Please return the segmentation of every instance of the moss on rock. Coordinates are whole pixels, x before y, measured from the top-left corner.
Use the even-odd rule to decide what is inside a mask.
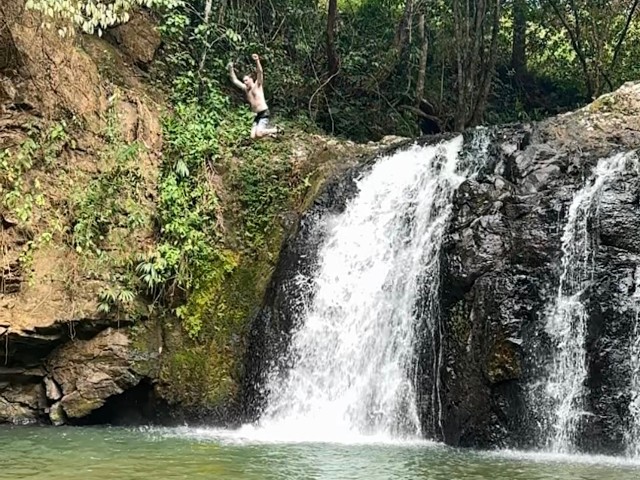
[[[450,324],[450,330],[452,333],[452,338],[455,342],[456,346],[461,350],[465,349],[471,330],[471,324],[468,318],[469,314],[467,301],[461,300],[456,303],[451,307],[449,320]]]
[[[508,380],[518,379],[521,375],[521,367],[518,354],[514,345],[506,341],[502,338],[496,338],[492,343],[486,367],[486,374],[489,381],[493,384]]]
[[[282,228],[278,228],[259,258],[241,257],[231,272],[222,272],[220,280],[207,283],[190,297],[184,310],[187,322],[201,321],[202,326],[196,338],[191,338],[185,329],[173,321],[170,335],[165,340],[167,353],[163,360],[160,378],[166,398],[170,403],[179,404],[189,409],[212,411],[233,409],[241,378],[246,335],[250,320],[259,306],[274,264],[270,258],[276,258],[283,232]]]

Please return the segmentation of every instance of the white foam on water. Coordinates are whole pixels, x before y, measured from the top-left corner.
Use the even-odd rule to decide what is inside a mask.
[[[184,438],[199,441],[207,441],[229,445],[256,445],[263,444],[286,445],[311,444],[328,444],[348,446],[360,446],[364,445],[377,446],[424,447],[445,448],[443,444],[418,438],[410,439],[399,439],[381,435],[354,435],[337,438],[333,435],[324,437],[316,434],[305,437],[296,432],[292,436],[285,431],[275,434],[266,430],[247,425],[237,429],[222,429],[203,427],[190,427],[186,426],[171,428],[144,428],[143,432],[154,438]]]

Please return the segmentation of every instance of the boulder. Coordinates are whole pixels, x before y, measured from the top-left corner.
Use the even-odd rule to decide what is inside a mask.
[[[42,409],[46,407],[46,400],[43,385],[30,383],[24,384],[18,384],[0,383],[0,423],[28,424],[40,421]]]
[[[65,415],[71,419],[82,418],[105,404],[107,399],[137,385],[142,377],[134,371],[132,364],[133,360],[128,336],[122,331],[109,328],[89,340],[67,343],[51,354],[47,362],[47,368],[52,379],[59,385],[62,392],[60,403]]]
[[[154,58],[156,52],[160,46],[161,42],[161,37],[155,26],[155,22],[149,12],[145,11],[138,11],[133,14],[130,20],[126,23],[115,27],[109,30],[109,34],[122,51],[135,63],[139,66],[149,64]]]
[[[47,398],[52,401],[57,401],[62,398],[62,394],[60,388],[54,380],[49,377],[45,377],[44,380],[46,395]]]
[[[63,408],[60,402],[56,402],[56,403],[52,405],[49,409],[49,418],[52,425],[56,426],[60,426],[66,424],[66,416]]]

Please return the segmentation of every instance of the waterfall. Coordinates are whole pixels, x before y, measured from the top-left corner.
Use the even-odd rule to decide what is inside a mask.
[[[546,398],[542,400],[545,404],[542,413],[549,427],[546,438],[547,447],[554,452],[571,452],[573,448],[581,417],[586,414],[584,400],[584,385],[587,375],[585,341],[588,313],[582,296],[591,282],[594,269],[594,261],[597,250],[597,235],[593,234],[592,222],[597,220],[600,195],[605,184],[625,169],[629,155],[620,154],[599,161],[586,185],[576,193],[571,204],[562,236],[562,270],[558,290],[546,320],[545,329],[552,343],[553,357],[547,369],[545,383]],[[534,403],[541,401],[534,398]]]
[[[630,389],[631,399],[629,406],[630,422],[629,427],[625,433],[625,440],[627,455],[635,457],[640,457],[640,265],[635,270],[635,288],[633,294],[633,300],[635,311],[635,317],[633,334],[630,340],[629,355],[629,361],[631,373]]]
[[[433,318],[423,318],[430,310],[417,307],[424,295],[437,296],[442,239],[451,213],[453,192],[466,177],[475,159],[472,155],[462,155],[463,137],[430,146],[415,146],[378,160],[358,182],[358,194],[347,205],[343,213],[322,218],[326,235],[318,253],[318,266],[310,277],[300,275],[296,282],[299,291],[290,294],[310,299],[304,306],[291,336],[286,372],[274,370],[266,381],[267,403],[256,428],[290,439],[333,440],[364,436],[379,438],[418,438],[421,432],[416,403],[415,375],[416,333],[423,321],[430,325],[428,330],[434,333]],[[489,137],[483,132],[475,138],[484,138],[485,152]],[[314,293],[308,297],[299,293],[309,288]],[[435,297],[426,304],[438,303]]]

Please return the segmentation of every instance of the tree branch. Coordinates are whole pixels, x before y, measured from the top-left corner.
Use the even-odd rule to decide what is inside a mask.
[[[557,4],[552,0],[547,0],[547,1],[554,11],[560,20],[568,34],[573,48],[580,61],[585,77],[585,82],[587,87],[588,95],[591,96],[593,92],[592,84],[586,59],[582,50],[580,42],[576,39],[577,32],[573,32],[567,20],[560,10]]]
[[[635,0],[629,13],[627,17],[626,22],[615,47],[613,57],[610,66],[611,71],[615,67],[621,47],[625,39],[629,29],[632,20],[634,15],[637,8],[640,3],[640,0]]]

